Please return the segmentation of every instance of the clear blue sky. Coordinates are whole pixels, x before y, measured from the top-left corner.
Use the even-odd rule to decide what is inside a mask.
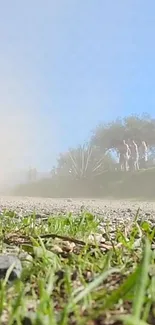
[[[100,122],[132,113],[148,112],[155,116],[155,0],[148,0],[65,0],[29,0],[25,1],[17,0],[6,0],[1,2],[0,7],[0,108],[1,115],[8,110],[9,114],[17,107],[23,114],[27,114],[31,149],[30,160],[28,148],[25,154],[25,162],[35,165],[41,169],[49,169],[59,152],[83,142],[88,138],[92,129]]]

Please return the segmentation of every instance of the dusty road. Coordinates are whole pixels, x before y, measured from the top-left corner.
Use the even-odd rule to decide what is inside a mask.
[[[127,201],[106,200],[94,199],[59,199],[41,198],[19,197],[10,197],[4,196],[0,198],[0,210],[7,209],[16,211],[20,214],[26,214],[30,213],[35,210],[37,214],[43,215],[52,214],[63,214],[68,212],[72,212],[75,216],[82,211],[80,210],[88,211],[95,214],[105,217],[107,219],[116,220],[120,220],[125,219],[126,221],[131,218],[136,214],[138,208],[140,208],[139,215],[148,219],[148,218],[155,222],[155,202],[149,202]]]

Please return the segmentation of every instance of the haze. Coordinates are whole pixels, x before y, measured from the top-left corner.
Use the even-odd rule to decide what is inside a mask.
[[[92,0],[80,1],[67,0],[47,1],[13,1],[9,0],[2,3],[0,9],[0,140],[1,157],[0,181],[8,179],[15,169],[27,169],[31,166],[43,171],[49,171],[54,163],[59,152],[66,151],[70,146],[74,147],[88,139],[91,131],[99,122],[114,119],[119,116],[146,111],[154,115],[155,100],[154,95],[154,74],[155,70],[154,59],[155,47],[153,42],[155,27],[154,17],[155,7],[155,2],[152,0],[148,3],[144,1],[96,1]]]

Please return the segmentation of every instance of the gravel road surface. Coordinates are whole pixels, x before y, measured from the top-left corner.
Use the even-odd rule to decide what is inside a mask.
[[[140,216],[155,222],[155,202],[149,202],[127,201],[106,200],[94,199],[59,199],[41,198],[19,197],[10,197],[4,196],[0,198],[0,210],[6,209],[10,210],[14,210],[20,215],[25,215],[30,213],[35,210],[37,214],[44,216],[50,214],[63,214],[68,212],[72,212],[74,216],[81,212],[81,210],[88,211],[94,214],[102,216],[107,219],[114,220],[122,220],[126,221],[134,217],[138,209],[140,208],[139,213]]]

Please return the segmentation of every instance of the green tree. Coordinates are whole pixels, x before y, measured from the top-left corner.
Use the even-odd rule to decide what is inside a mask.
[[[155,119],[151,118],[148,114],[142,114],[141,116],[133,115],[126,117],[122,119],[119,118],[112,122],[107,124],[102,124],[96,127],[94,131],[90,142],[93,145],[98,146],[101,152],[105,152],[111,148],[117,149],[119,145],[120,141],[131,139],[133,139],[139,144],[143,139],[147,143],[150,153],[155,152]]]

